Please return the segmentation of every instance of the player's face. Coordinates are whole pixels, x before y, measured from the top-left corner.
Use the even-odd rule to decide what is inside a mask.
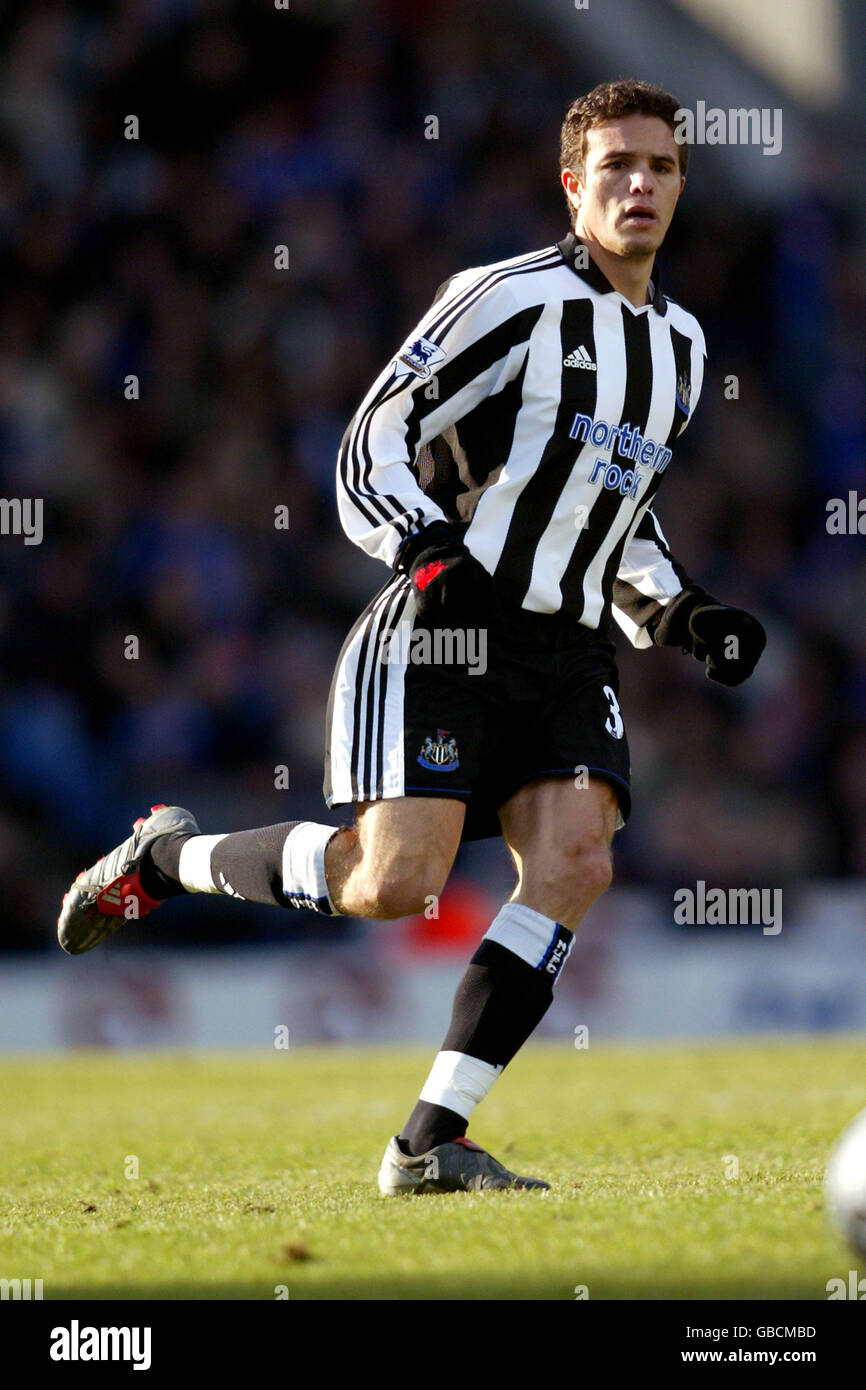
[[[587,132],[587,155],[583,182],[572,175],[571,185],[563,177],[570,199],[577,210],[576,235],[588,236],[612,254],[626,257],[651,255],[662,244],[684,183],[679,168],[679,147],[670,128],[661,118],[637,114],[597,124]]]

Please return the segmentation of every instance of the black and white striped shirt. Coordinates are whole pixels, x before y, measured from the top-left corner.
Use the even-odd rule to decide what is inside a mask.
[[[609,283],[578,238],[571,234],[550,248],[457,274],[446,282],[402,348],[373,384],[346,430],[338,460],[338,512],[349,539],[392,566],[401,542],[422,525],[441,519],[468,522],[464,542],[493,576],[504,599],[536,612],[569,611],[588,627],[606,629],[612,614],[636,647],[651,645],[644,624],[690,581],[670,551],[650,505],[701,391],[705,361],[704,336],[695,318],[662,294],[655,278],[652,303],[637,309]]]

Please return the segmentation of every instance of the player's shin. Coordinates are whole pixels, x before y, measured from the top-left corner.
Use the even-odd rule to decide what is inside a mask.
[[[450,1028],[414,1109],[398,1140],[405,1153],[417,1155],[465,1134],[473,1110],[491,1088],[498,1076],[538,1025],[552,1002],[554,983],[571,949],[573,932],[524,904],[509,902],[499,911],[472,959],[456,991]]]

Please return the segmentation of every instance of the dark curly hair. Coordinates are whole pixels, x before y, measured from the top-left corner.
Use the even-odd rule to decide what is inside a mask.
[[[598,85],[586,94],[576,99],[571,105],[561,126],[560,157],[560,170],[571,169],[581,180],[584,176],[587,148],[587,133],[590,128],[604,121],[634,114],[659,117],[675,132],[676,115],[683,108],[675,97],[660,87],[635,79],[624,79]],[[688,164],[689,148],[687,144],[678,142],[680,173],[685,176]]]

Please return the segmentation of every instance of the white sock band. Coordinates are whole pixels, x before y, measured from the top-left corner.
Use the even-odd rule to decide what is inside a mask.
[[[225,837],[224,833],[216,835],[195,835],[186,840],[181,848],[178,869],[178,878],[185,889],[191,893],[216,893],[221,891],[214,883],[211,873],[211,854],[214,848]]]
[[[336,828],[311,822],[302,822],[289,832],[283,849],[283,889],[291,906],[311,908],[327,915],[340,915],[330,897],[325,873],[324,856],[326,846],[336,833]]]
[[[448,1108],[468,1120],[477,1104],[485,1097],[502,1071],[502,1066],[495,1066],[457,1051],[440,1051],[436,1058],[420,1096],[421,1100]]]
[[[573,933],[553,920],[523,904],[510,901],[502,907],[485,934],[485,938],[498,943],[515,954],[532,967],[545,973],[555,980],[567,958],[573,942]]]

